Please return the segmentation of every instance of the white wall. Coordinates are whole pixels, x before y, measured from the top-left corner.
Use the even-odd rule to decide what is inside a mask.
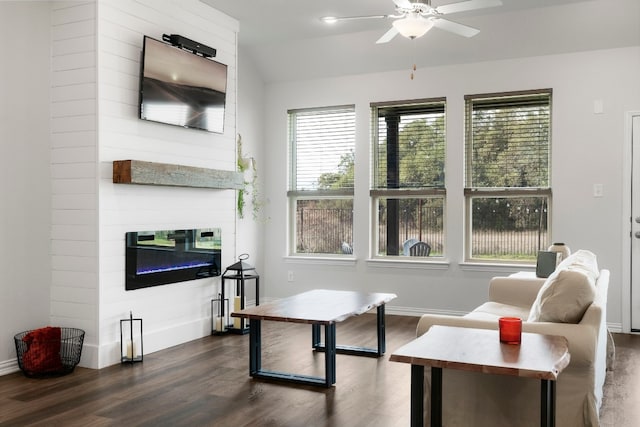
[[[17,333],[48,324],[50,311],[50,219],[51,197],[49,156],[50,12],[48,2],[2,2],[0,4],[0,36],[3,41],[0,51],[2,62],[0,69],[0,225],[2,232],[0,249],[0,375],[15,368],[15,350],[13,336]]]
[[[257,184],[257,209],[255,209],[250,197],[246,196],[247,202],[243,218],[238,220],[238,230],[237,237],[238,253],[248,253],[251,257],[246,261],[255,267],[258,274],[264,272],[264,251],[269,249],[264,247],[261,239],[263,226],[268,225],[268,220],[264,206],[268,203],[264,193],[266,163],[264,163],[264,152],[267,148],[264,130],[264,84],[253,63],[249,57],[240,54],[238,58],[239,62],[238,69],[238,110],[242,113],[238,114],[238,134],[242,136],[243,157],[250,157],[254,159],[258,175]],[[260,284],[261,290],[265,294],[267,283],[263,280]],[[244,180],[252,180],[251,172],[246,172]],[[252,292],[248,290],[250,297]]]
[[[625,111],[640,109],[640,47],[551,56],[418,69],[415,80],[410,80],[408,71],[353,76],[267,85],[265,94],[266,164],[266,195],[270,200],[268,212],[271,219],[265,230],[265,274],[270,296],[280,297],[317,287],[393,292],[399,295],[388,307],[389,311],[418,314],[428,312],[465,313],[486,299],[487,284],[490,277],[518,271],[520,267],[497,267],[463,264],[463,125],[464,95],[518,90],[553,88],[552,169],[553,206],[552,239],[565,242],[573,249],[589,249],[597,254],[600,266],[611,270],[608,321],[615,328],[621,325],[621,300],[629,296],[621,294],[621,272],[622,170]],[[369,103],[375,102],[438,97],[447,97],[447,146],[446,185],[447,189],[446,264],[412,264],[369,260],[369,232],[371,221],[368,185],[370,173],[369,120]],[[355,212],[356,223],[354,231],[355,261],[312,260],[287,257],[287,167],[287,109],[355,104],[357,118]],[[603,184],[604,197],[593,198],[593,186]],[[604,114],[594,114],[594,101],[603,101]],[[294,272],[294,282],[287,282],[287,271]]]

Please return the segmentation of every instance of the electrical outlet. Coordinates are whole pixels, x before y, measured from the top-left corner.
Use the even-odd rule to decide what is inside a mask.
[[[593,197],[603,197],[604,194],[602,193],[604,192],[603,188],[603,184],[594,184],[593,187]]]
[[[288,282],[293,282],[294,280],[294,275],[293,271],[288,271],[287,274],[287,278]]]

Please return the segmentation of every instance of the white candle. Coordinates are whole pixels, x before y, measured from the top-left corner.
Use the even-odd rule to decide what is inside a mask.
[[[137,346],[132,341],[128,340],[127,343],[126,357],[129,359],[132,359],[133,357],[138,355],[136,349]]]
[[[225,328],[224,330],[223,318],[220,316],[219,315],[216,319],[215,330],[218,332],[224,332]]]
[[[244,304],[241,304],[242,300],[240,296],[235,296],[234,299],[234,311],[238,311],[242,310],[242,305],[246,306],[246,296],[245,299]],[[234,318],[234,328],[238,329],[242,329],[244,326],[244,319],[242,318]]]

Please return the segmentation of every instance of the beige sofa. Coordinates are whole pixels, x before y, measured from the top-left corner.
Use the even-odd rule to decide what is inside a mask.
[[[423,335],[433,324],[497,330],[499,316],[513,316],[523,318],[522,331],[564,336],[568,339],[571,362],[559,376],[557,383],[556,425],[564,427],[599,426],[599,414],[607,365],[607,341],[609,337],[606,325],[606,310],[609,270],[598,270],[594,255],[587,251],[579,251],[561,263],[553,274],[546,280],[533,277],[495,277],[489,283],[489,300],[465,316],[422,315],[417,327],[417,336]],[[519,426],[538,426],[540,422],[540,382],[532,379],[484,374],[444,369],[443,374],[443,424],[447,426]],[[426,398],[425,426],[429,419],[429,393],[425,393]],[[430,374],[426,373],[427,389],[430,383]]]

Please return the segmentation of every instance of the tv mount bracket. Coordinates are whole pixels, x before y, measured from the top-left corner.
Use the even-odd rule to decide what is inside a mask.
[[[166,42],[171,43],[172,45],[191,52],[194,54],[198,55],[198,54],[206,58],[215,57],[216,55],[216,49],[212,48],[189,39],[180,35],[174,34],[169,35],[167,34],[163,34],[162,39]]]

